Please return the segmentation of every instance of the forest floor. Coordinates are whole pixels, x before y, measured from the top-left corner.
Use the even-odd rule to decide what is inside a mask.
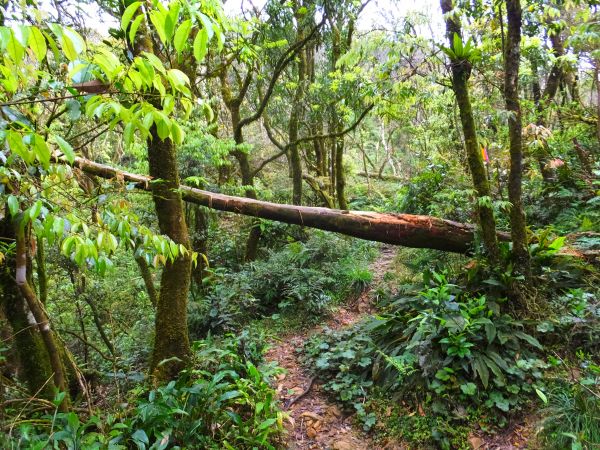
[[[350,326],[372,312],[373,307],[370,292],[382,282],[385,274],[392,265],[398,248],[391,246],[383,246],[379,257],[369,266],[373,276],[372,284],[358,297],[349,302],[338,310],[325,322],[311,329],[295,332],[282,337],[267,353],[266,359],[275,362],[287,371],[277,379],[277,393],[289,416],[287,442],[287,448],[291,450],[358,450],[375,448],[369,437],[353,426],[354,417],[345,415],[320,387],[319,381],[311,376],[302,365],[298,351],[309,337],[327,328],[336,330]],[[403,446],[386,446],[386,450],[399,449]]]

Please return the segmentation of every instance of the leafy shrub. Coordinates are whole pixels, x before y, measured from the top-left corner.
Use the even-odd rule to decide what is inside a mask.
[[[380,365],[383,369],[374,371],[374,378],[400,390],[414,392],[415,387],[420,386],[436,394],[437,400],[445,404],[460,403],[467,404],[475,402],[505,412],[520,406],[530,393],[538,389],[543,370],[547,365],[538,357],[536,350],[541,350],[541,345],[535,338],[524,331],[523,324],[500,312],[499,304],[482,296],[470,296],[455,285],[449,283],[444,274],[433,273],[426,279],[431,285],[417,296],[402,296],[390,305],[389,312],[374,320],[368,327],[372,332],[375,343],[381,350]]]
[[[350,295],[358,295],[371,282],[372,276],[367,267],[367,263],[371,257],[373,245],[323,232],[312,232],[306,241],[292,241],[279,248],[269,250],[267,258],[244,265],[238,273],[221,269],[213,270],[207,281],[207,291],[202,298],[190,303],[189,312],[189,326],[194,337],[204,337],[208,332],[221,333],[238,329],[251,319],[276,313],[302,311],[308,313],[302,315],[308,320],[316,320],[338,301]]]
[[[117,449],[136,448],[141,449],[189,448],[224,449],[275,448],[283,428],[283,413],[279,410],[274,391],[269,384],[271,377],[280,371],[272,365],[258,365],[265,348],[249,343],[252,339],[246,334],[238,338],[227,337],[219,341],[199,341],[194,344],[194,368],[182,372],[179,378],[156,388],[143,397],[143,387],[134,391],[133,406],[120,418],[110,414],[102,418],[95,416],[83,421],[76,413],[58,413],[44,416],[36,421],[27,421],[12,438],[0,435],[0,442],[4,448],[17,449],[23,448],[32,449],[54,448]]]

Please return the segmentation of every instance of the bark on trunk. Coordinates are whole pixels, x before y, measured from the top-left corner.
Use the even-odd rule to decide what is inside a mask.
[[[159,295],[155,318],[155,335],[154,348],[151,363],[151,372],[159,382],[176,377],[179,371],[185,367],[190,355],[190,348],[187,324],[187,303],[190,284],[191,262],[189,255],[181,255],[173,261],[165,263],[162,273]],[[185,218],[181,193],[179,191],[179,177],[174,145],[170,139],[161,140],[154,126],[151,131],[152,138],[148,143],[149,174],[156,180],[151,187],[160,231],[175,242],[190,248],[189,236]]]
[[[460,117],[465,141],[465,148],[467,155],[467,160],[478,199],[477,207],[482,236],[485,248],[492,263],[497,263],[499,259],[495,220],[491,206],[491,194],[478,142],[475,124],[468,89],[468,81],[471,70],[471,63],[465,58],[451,58],[453,88],[459,108]],[[441,0],[441,8],[446,17],[447,36],[451,47],[453,46],[453,39],[455,35],[462,36],[459,22],[455,19],[448,15],[453,9],[453,0]]]
[[[273,203],[240,197],[217,194],[183,185],[178,188],[183,200],[213,209],[315,228],[339,233],[368,240],[417,248],[427,248],[460,253],[471,253],[475,229],[473,225],[454,222],[434,217],[405,214],[396,214],[356,211],[344,211],[318,207],[306,207]],[[76,158],[73,164],[88,173],[107,179],[116,178],[133,183],[140,189],[150,191],[155,183],[148,177],[118,170],[111,167],[81,158]],[[511,239],[507,233],[498,233],[498,238],[505,241]]]
[[[398,176],[385,174],[381,174],[372,172],[366,173],[368,172],[357,172],[356,175],[362,177],[370,178],[375,179],[379,179],[383,181],[393,181],[398,182],[405,181],[405,178]]]
[[[53,373],[48,355],[41,334],[25,300],[15,282],[15,274],[16,262],[14,256],[9,253],[5,262],[6,270],[0,270],[0,303],[11,329],[17,356],[21,370],[19,376],[25,383],[31,395],[35,395],[48,400],[53,400],[56,387],[53,378]],[[2,240],[6,242],[13,242],[16,238],[13,226],[6,217],[0,221],[0,235]]]
[[[25,301],[32,316],[32,325],[38,328],[42,340],[48,357],[54,385],[59,391],[66,393],[66,396],[59,406],[60,410],[64,411],[68,411],[69,407],[68,386],[65,369],[61,357],[61,352],[50,325],[50,320],[37,296],[31,286],[28,279],[27,272],[27,256],[25,236],[25,231],[21,229],[20,224],[15,223],[16,250],[15,251],[15,280],[17,287]]]
[[[504,57],[505,78],[504,83],[504,91],[506,107],[510,114],[508,120],[510,148],[510,166],[508,190],[509,200],[512,204],[510,212],[511,234],[513,245],[513,256],[518,267],[524,272],[528,272],[529,256],[527,244],[526,221],[522,201],[522,173],[523,169],[522,134],[522,120],[518,90],[518,84],[520,57],[520,50],[522,15],[520,0],[506,0],[508,26],[506,40],[506,51]]]
[[[150,301],[154,309],[156,309],[158,302],[158,294],[155,287],[151,271],[144,257],[138,255],[135,259],[139,269]]]
[[[298,140],[298,131],[302,109],[302,101],[304,97],[304,91],[306,75],[306,57],[305,48],[298,53],[298,61],[297,68],[298,72],[297,85],[294,95],[289,121],[288,128],[289,156],[290,168],[292,179],[292,203],[299,206],[302,202],[302,166],[299,147],[296,141]],[[295,17],[297,24],[297,40],[300,41],[304,39],[304,14],[299,13],[300,4],[295,4],[296,12]]]

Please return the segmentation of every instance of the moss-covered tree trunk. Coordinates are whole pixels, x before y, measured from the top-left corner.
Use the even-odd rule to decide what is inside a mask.
[[[190,347],[187,324],[187,304],[191,275],[191,257],[187,254],[181,255],[171,262],[167,262],[163,268],[155,318],[155,335],[151,366],[151,372],[158,382],[175,377],[188,361],[190,354]],[[170,139],[161,140],[154,125],[148,143],[149,174],[152,178],[160,181],[152,183],[152,194],[161,233],[166,235],[175,242],[189,249],[190,243],[181,194],[178,190],[179,184],[179,176],[174,145]]]
[[[34,318],[30,311],[26,301],[17,286],[15,280],[16,261],[14,252],[6,253],[6,259],[0,267],[0,304],[12,331],[13,340],[21,369],[20,376],[27,386],[31,395],[36,395],[49,400],[53,399],[56,387],[50,362],[40,331]],[[6,243],[14,243],[16,238],[13,227],[9,219],[6,217],[0,221],[0,239]]]
[[[491,193],[482,158],[477,137],[476,128],[469,93],[468,82],[471,72],[471,65],[467,57],[454,55],[451,60],[452,83],[459,110],[464,139],[467,160],[475,189],[477,194],[477,207],[483,242],[489,258],[492,263],[498,263],[499,254],[496,231],[496,225],[491,203]],[[451,49],[453,47],[454,35],[462,37],[459,19],[454,18],[450,13],[454,9],[452,0],[440,0],[442,11],[445,15],[447,34]]]
[[[294,95],[288,126],[289,158],[292,181],[292,203],[299,206],[302,202],[302,166],[299,148],[297,141],[299,136],[298,132],[302,108],[302,101],[304,97],[307,67],[306,54],[306,50],[302,49],[298,54],[297,74],[297,84]],[[303,40],[305,36],[304,29],[304,18],[305,14],[299,13],[300,9],[300,3],[296,2],[295,7],[297,11],[295,15],[297,26],[297,41]]]
[[[223,70],[220,74],[221,91],[225,104],[229,111],[234,141],[237,147],[232,153],[239,165],[242,185],[246,187],[245,192],[246,197],[253,199],[257,199],[254,187],[254,174],[250,165],[249,155],[240,148],[244,143],[243,127],[241,125],[241,116],[240,109],[242,101],[248,88],[250,78],[247,78],[236,97],[234,97],[227,79],[227,73]],[[256,259],[261,233],[258,221],[253,220],[250,232],[246,244],[244,261],[252,261]]]
[[[187,323],[187,304],[191,281],[191,254],[186,253],[166,263],[162,271],[156,308],[154,345],[150,365],[150,372],[157,383],[174,378],[188,364],[191,351]],[[180,180],[174,143],[170,138],[161,139],[158,134],[156,125],[152,125],[147,143],[149,174],[152,179],[151,190],[160,232],[178,244],[182,244],[186,249],[190,250],[190,242],[181,193],[178,189]],[[153,41],[143,21],[138,31],[134,47],[135,55],[143,52],[154,53]],[[155,107],[160,108],[160,100],[153,100]]]
[[[518,89],[522,16],[520,0],[506,0],[508,26],[506,40],[506,48],[504,58],[505,77],[504,88],[506,107],[509,112],[508,124],[510,145],[510,167],[508,189],[509,200],[512,204],[510,213],[511,231],[511,236],[513,244],[513,256],[517,264],[523,272],[528,272],[529,256],[527,244],[526,221],[522,201],[522,182],[523,162],[522,139],[522,119]]]
[[[6,286],[14,292],[12,296],[8,293],[14,303],[6,306],[9,320],[14,321],[13,332],[15,327],[24,331],[28,335],[22,340],[17,339],[17,345],[22,346],[18,350],[28,385],[33,395],[37,395],[40,390],[47,398],[53,398],[55,389],[65,393],[65,397],[59,407],[62,411],[67,411],[70,406],[67,374],[62,359],[65,352],[61,345],[57,340],[51,327],[50,319],[31,285],[31,259],[28,255],[28,231],[22,228],[18,222],[13,222],[13,235],[15,244],[14,257],[14,273],[9,275],[14,281],[14,286]],[[23,330],[25,325],[29,330]],[[48,384],[51,392],[48,392]]]

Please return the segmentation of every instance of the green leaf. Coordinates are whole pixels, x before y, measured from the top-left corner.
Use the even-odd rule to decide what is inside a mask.
[[[470,382],[463,384],[460,387],[462,392],[467,395],[474,395],[476,392],[476,386],[474,383]]]
[[[213,24],[209,17],[204,14],[201,12],[199,12],[198,15],[199,18],[202,23],[203,27],[206,30],[208,41],[213,38],[214,32]]]
[[[24,56],[25,50],[23,46],[17,40],[13,34],[8,42],[7,49],[8,54],[14,63],[21,63]]]
[[[198,63],[202,61],[206,55],[208,51],[208,38],[207,29],[203,28],[199,30],[194,40],[193,46],[193,50],[194,56]]]
[[[179,2],[175,1],[170,4],[169,10],[165,18],[165,34],[167,40],[171,40],[177,23],[180,9],[181,6]]]
[[[31,208],[29,208],[29,216],[32,221],[36,219],[40,214],[42,209],[42,202],[41,200],[37,200]]]
[[[539,341],[534,337],[530,335],[520,331],[516,331],[515,330],[514,335],[518,338],[541,350],[543,348]]]
[[[190,33],[192,25],[192,21],[188,19],[181,23],[177,30],[175,34],[174,41],[174,46],[177,53],[181,53],[186,43]]]
[[[488,343],[489,344],[491,344],[494,340],[496,336],[496,329],[495,325],[491,322],[484,324],[484,326]]]
[[[150,19],[155,28],[160,40],[164,44],[166,44],[167,38],[165,28],[167,15],[155,10],[150,12]]]
[[[185,87],[189,84],[189,78],[184,73],[177,69],[171,69],[167,71],[167,77],[172,86],[174,90],[180,90]]]
[[[543,402],[545,404],[549,403],[548,402],[547,396],[539,389],[537,388],[535,388],[535,391],[536,393]]]
[[[30,152],[27,147],[23,142],[22,136],[18,133],[11,131],[7,131],[7,141],[11,151],[21,157],[27,164],[31,164],[33,161],[33,153]]]
[[[121,28],[122,30],[126,30],[133,16],[142,3],[141,1],[136,1],[129,5],[125,10],[121,19]],[[142,14],[138,17],[143,18]],[[139,22],[138,25],[139,27]]]
[[[258,430],[263,430],[271,426],[275,423],[277,419],[274,418],[270,418],[265,420],[258,426]]]
[[[173,121],[171,125],[171,135],[174,142],[178,145],[182,144],[184,140],[185,136],[185,132],[183,130],[176,121]]]
[[[42,32],[36,27],[31,27],[28,42],[31,49],[38,60],[38,61],[42,61],[46,57],[47,49],[46,40]]]
[[[133,141],[134,127],[134,126],[133,122],[130,122],[125,126],[123,134],[123,140],[126,148],[130,148]]]
[[[225,393],[218,397],[217,401],[220,402],[226,401],[235,398],[239,397],[241,394],[238,390],[234,390],[232,391],[225,392]]]
[[[71,61],[74,61],[78,56],[74,45],[68,36],[62,35],[60,39],[60,41],[64,55]]]
[[[12,195],[9,195],[7,202],[10,214],[13,217],[18,213],[19,209],[19,202],[16,196]]]
[[[479,377],[481,380],[483,385],[487,389],[489,382],[489,372],[488,368],[486,364],[481,357],[476,357],[472,362],[472,367],[474,371]]]
[[[51,153],[49,148],[46,142],[41,135],[34,135],[34,151],[37,158],[40,163],[46,170],[49,166]]]
[[[73,149],[71,145],[65,140],[61,137],[57,135],[53,135],[54,139],[63,153],[65,157],[70,164],[74,164],[73,163],[75,159],[75,154]]]
[[[131,25],[129,32],[129,39],[131,44],[133,45],[137,31],[144,17],[143,15],[140,15],[136,17]]]
[[[163,140],[167,138],[170,134],[171,121],[163,114],[158,111],[154,113],[154,118],[158,136]]]
[[[138,429],[133,433],[131,437],[134,441],[143,443],[144,444],[149,445],[149,440],[147,435],[145,431],[141,429]]]

